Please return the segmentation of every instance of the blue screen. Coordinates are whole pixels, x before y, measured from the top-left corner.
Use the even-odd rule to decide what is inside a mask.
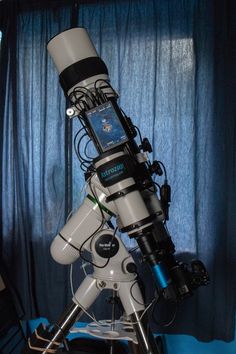
[[[86,115],[97,139],[102,151],[106,151],[127,141],[128,139],[124,129],[116,112],[111,102],[107,102],[87,112],[86,111]]]

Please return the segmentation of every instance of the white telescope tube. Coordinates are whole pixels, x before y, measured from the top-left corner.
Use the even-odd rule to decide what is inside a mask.
[[[109,81],[108,71],[105,64],[98,55],[96,50],[85,28],[80,27],[67,30],[55,36],[48,42],[47,49],[54,62],[59,74],[61,85],[68,97],[72,91],[77,87],[93,90],[95,82],[100,79]]]
[[[55,36],[48,42],[47,48],[49,53],[52,58],[57,69],[60,75],[64,69],[77,62],[90,57],[99,57],[94,46],[90,39],[88,34],[85,28],[71,28],[73,29],[66,30]]]

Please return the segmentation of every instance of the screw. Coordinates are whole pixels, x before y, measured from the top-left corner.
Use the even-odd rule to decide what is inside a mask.
[[[102,280],[99,284],[100,287],[103,288],[106,286],[106,283],[103,281]]]
[[[73,108],[69,108],[66,110],[66,114],[70,117],[72,117],[75,113],[74,109]]]

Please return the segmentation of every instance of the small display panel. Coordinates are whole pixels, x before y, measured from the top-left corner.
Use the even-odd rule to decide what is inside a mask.
[[[86,112],[86,116],[89,124],[102,151],[104,152],[111,149],[116,146],[120,145],[128,141],[128,138],[120,120],[120,118],[113,106],[112,102],[109,101],[105,103]]]

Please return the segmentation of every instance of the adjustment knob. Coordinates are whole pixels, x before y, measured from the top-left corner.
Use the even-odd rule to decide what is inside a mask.
[[[137,272],[137,268],[135,263],[130,262],[130,264],[129,262],[126,266],[126,269],[128,273],[136,273]]]
[[[145,137],[142,141],[141,147],[144,152],[149,152],[150,154],[153,150],[152,149],[152,147],[148,139],[148,138]]]

